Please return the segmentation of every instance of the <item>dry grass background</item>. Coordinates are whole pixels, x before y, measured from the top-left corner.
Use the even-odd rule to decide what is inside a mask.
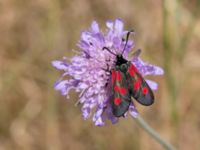
[[[1,0],[0,3],[0,150],[104,150],[108,150],[112,149],[119,150],[159,150],[163,148],[136,125],[131,117],[127,119],[121,119],[117,125],[112,125],[109,121],[105,127],[95,127],[91,121],[83,121],[81,116],[80,107],[74,107],[77,97],[77,93],[71,92],[71,101],[61,97],[59,93],[53,90],[53,83],[61,75],[51,65],[51,61],[55,59],[59,59],[63,56],[71,57],[73,54],[72,49],[77,49],[76,44],[79,38],[81,30],[88,28],[93,19],[98,21],[101,27],[105,28],[105,21],[109,19],[113,20],[119,17],[123,19],[126,25],[126,29],[134,29],[137,33],[134,38],[136,42],[136,48],[144,49],[142,57],[148,61],[156,64],[165,68],[166,72],[165,76],[161,77],[150,77],[159,83],[159,90],[155,93],[156,97],[156,101],[154,105],[150,107],[144,107],[137,104],[137,108],[141,114],[153,128],[159,132],[163,137],[175,145],[178,149],[185,150],[191,149],[196,150],[200,150],[200,99],[200,83],[199,79],[200,71],[200,33],[199,4],[198,0],[176,0],[163,1],[159,0],[145,0],[141,1],[131,0],[126,0],[122,1],[116,0],[75,0],[71,1],[67,0]]]

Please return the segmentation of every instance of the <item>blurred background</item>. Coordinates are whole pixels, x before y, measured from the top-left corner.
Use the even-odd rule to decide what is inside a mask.
[[[200,0],[145,0],[141,1],[131,0],[72,0],[28,0],[1,0],[0,3],[0,150],[108,150],[112,149],[119,150],[161,150],[162,148],[157,142],[138,126],[130,116],[126,119],[121,119],[117,125],[113,125],[108,121],[104,127],[95,127],[91,120],[83,121],[80,110],[81,106],[75,107],[74,105],[78,98],[77,94],[74,91],[70,92],[71,99],[67,100],[53,89],[53,84],[59,77],[62,74],[51,66],[51,60],[60,59],[64,56],[70,57],[74,55],[73,49],[78,49],[76,44],[79,39],[81,31],[88,28],[93,20],[97,20],[101,27],[105,29],[105,21],[120,18],[124,20],[126,29],[134,29],[136,32],[136,36],[132,37],[136,43],[135,49],[139,48],[143,49],[142,58],[151,63],[159,65],[165,69],[165,76],[149,77],[159,83],[159,90],[155,92],[156,100],[155,104],[150,107],[145,107],[136,103],[137,108],[141,115],[154,129],[160,133],[163,138],[175,145],[177,149],[186,150],[190,149],[195,150],[200,150],[200,99],[200,82],[199,78],[200,74],[200,11]]]

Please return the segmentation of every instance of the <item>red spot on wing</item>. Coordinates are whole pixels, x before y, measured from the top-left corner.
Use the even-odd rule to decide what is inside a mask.
[[[144,87],[142,88],[142,92],[145,96],[148,92],[148,88],[147,87]]]
[[[121,99],[117,97],[114,99],[114,103],[117,107],[121,102]]]
[[[137,82],[141,83],[142,81],[140,77],[138,77],[137,80]]]
[[[141,84],[137,81],[135,82],[134,83],[134,90],[138,90],[140,85]]]
[[[136,72],[138,72],[137,68],[136,68],[132,63],[130,67],[132,71],[133,70]]]
[[[141,82],[141,79],[138,77],[136,82],[134,82],[134,87],[133,85],[134,89],[134,90],[138,90],[140,86]]]
[[[119,91],[121,95],[126,95],[126,89],[122,87],[121,88],[120,86]]]
[[[114,91],[117,92],[119,91],[119,87],[116,85],[115,84]]]
[[[116,80],[120,81],[121,80],[121,76],[120,71],[116,71]]]
[[[134,72],[135,72],[133,67],[131,66],[133,66],[132,64],[129,68],[129,72],[131,76],[134,76]]]
[[[116,76],[116,71],[114,70],[112,70],[112,83],[114,83]]]
[[[116,86],[118,85],[115,85],[114,90],[116,92],[118,92],[122,95],[126,95],[126,89],[122,87]]]

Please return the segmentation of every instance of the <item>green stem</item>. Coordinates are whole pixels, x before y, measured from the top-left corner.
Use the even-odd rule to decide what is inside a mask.
[[[169,143],[162,138],[161,137],[154,129],[149,126],[143,118],[142,118],[139,114],[135,120],[137,124],[141,127],[151,136],[159,143],[165,148],[163,149],[170,150],[175,150],[175,148]]]
[[[163,40],[164,58],[164,64],[166,79],[167,88],[170,94],[171,113],[171,118],[172,122],[176,127],[178,124],[178,116],[176,100],[177,100],[177,92],[178,94],[177,88],[177,84],[173,74],[172,65],[172,61],[174,53],[174,44],[173,46],[174,41],[172,41],[173,37],[177,34],[174,34],[173,30],[169,27],[173,25],[170,25],[170,20],[174,20],[173,16],[172,14],[176,13],[171,10],[175,11],[171,8],[172,9],[168,9],[173,6],[170,6],[170,3],[176,3],[176,1],[170,0],[171,1],[165,0],[163,0]],[[174,25],[173,27],[174,31],[176,29],[176,25]]]

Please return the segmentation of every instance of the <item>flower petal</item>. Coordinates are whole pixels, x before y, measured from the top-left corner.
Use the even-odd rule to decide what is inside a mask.
[[[81,39],[87,43],[90,43],[91,38],[91,34],[89,32],[85,31],[84,30],[81,34]]]
[[[116,19],[115,24],[115,31],[116,35],[122,35],[123,31],[123,29],[124,25],[122,20],[120,19]]]
[[[82,108],[82,115],[84,119],[84,120],[88,119],[91,111],[89,107],[84,107],[86,108]]]
[[[103,121],[102,117],[100,117],[95,121],[95,125],[98,126],[104,126],[105,124]]]
[[[80,49],[85,50],[83,52],[87,51],[85,52],[87,52],[90,46],[86,41],[82,40],[80,40],[77,45]]]
[[[147,63],[142,61],[139,57],[135,57],[132,61],[139,71],[143,76],[150,75],[163,75],[164,73],[163,69],[160,67],[153,65]]]
[[[52,67],[53,65],[56,69],[61,70],[66,70],[68,66],[68,64],[66,62],[57,60],[53,60],[55,61],[52,61]]]
[[[118,118],[113,115],[112,108],[111,107],[107,107],[106,111],[108,119],[111,120],[112,124],[114,124],[118,122]]]
[[[96,21],[93,21],[91,27],[93,33],[99,33],[99,27]]]
[[[129,112],[133,118],[136,118],[138,114],[138,113],[132,101],[129,107]]]
[[[72,80],[65,80],[57,81],[54,86],[55,90],[61,91],[62,96],[63,95],[67,95],[70,89],[71,90],[73,88],[75,88],[79,82],[79,81],[71,79]]]
[[[95,125],[99,126],[103,126],[105,124],[102,117],[103,111],[105,109],[98,107],[93,117],[93,121],[95,122]]]
[[[111,30],[113,30],[113,21],[110,21],[110,20],[106,22],[106,26]]]
[[[55,83],[54,87],[55,89],[56,90],[62,91],[61,92],[62,95],[66,95],[67,93],[68,86],[67,85],[68,81],[66,80],[61,81],[59,83],[59,81]]]
[[[94,100],[91,98],[86,98],[83,96],[82,98],[81,96],[80,102],[83,103],[84,102],[83,106],[81,110],[82,110],[82,113],[83,117],[85,120],[89,118],[91,111],[96,105],[95,100]]]
[[[151,80],[146,80],[147,83],[152,90],[154,90],[154,91],[158,89],[158,84],[155,82]]]

